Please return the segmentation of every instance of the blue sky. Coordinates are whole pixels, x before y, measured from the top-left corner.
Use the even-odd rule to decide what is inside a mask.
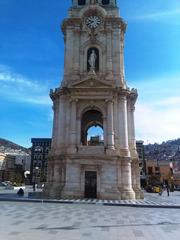
[[[64,49],[63,36],[60,30],[60,24],[67,15],[67,11],[71,4],[70,0],[63,1],[57,0],[40,0],[36,1],[30,0],[0,0],[0,110],[1,114],[0,121],[0,137],[8,139],[24,146],[31,146],[30,137],[51,137],[52,121],[52,105],[48,95],[50,88],[58,87],[63,76],[64,56]],[[136,129],[136,138],[144,140],[146,142],[160,142],[180,137],[180,22],[180,0],[162,0],[150,1],[138,0],[119,0],[120,14],[128,24],[125,42],[125,67],[126,79],[129,86],[137,88],[139,93],[139,97],[137,102],[135,119]]]

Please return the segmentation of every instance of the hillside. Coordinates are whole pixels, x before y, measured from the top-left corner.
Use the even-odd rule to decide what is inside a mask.
[[[3,153],[29,153],[30,151],[30,150],[15,143],[5,139],[0,138],[0,152]]]
[[[168,161],[169,160],[173,160],[180,161],[180,139],[176,139],[178,140],[170,140],[161,144],[156,144],[158,143],[145,145],[145,153],[147,160],[156,160],[160,161],[164,160]]]

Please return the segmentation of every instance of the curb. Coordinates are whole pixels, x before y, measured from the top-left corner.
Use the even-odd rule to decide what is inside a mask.
[[[91,200],[90,199],[85,201],[73,200],[61,200],[43,199],[36,199],[20,198],[16,198],[0,197],[0,202],[4,201],[11,202],[22,202],[41,203],[47,203],[66,204],[85,204],[98,205],[107,206],[122,207],[126,207],[145,208],[167,208],[176,209],[180,209],[180,205],[172,204],[173,205],[159,204],[155,204],[139,203],[135,204],[137,203],[108,203],[94,202]]]

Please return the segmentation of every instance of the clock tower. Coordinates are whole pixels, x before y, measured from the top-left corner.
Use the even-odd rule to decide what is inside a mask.
[[[139,166],[136,146],[134,124],[134,107],[137,97],[137,91],[134,89],[129,89],[126,83],[124,75],[124,36],[126,29],[126,24],[119,15],[119,10],[116,4],[116,0],[73,0],[66,19],[62,22],[62,30],[64,34],[65,49],[64,64],[64,75],[60,86],[49,93],[53,103],[54,119],[53,124],[52,147],[48,162],[48,181],[46,187],[46,194],[52,198],[82,198],[115,199],[135,199],[142,198],[140,187],[140,183]],[[88,130],[94,126],[99,126],[103,132],[103,138],[100,140],[97,136],[88,140]]]

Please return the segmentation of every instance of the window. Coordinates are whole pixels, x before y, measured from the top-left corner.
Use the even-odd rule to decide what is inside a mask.
[[[102,0],[102,4],[105,5],[107,5],[111,2],[108,0]]]
[[[158,175],[160,174],[160,168],[159,167],[155,167],[155,174]]]
[[[152,175],[153,173],[153,168],[152,167],[148,167],[148,175]]]
[[[78,0],[78,5],[85,5],[86,4],[86,0]]]
[[[42,153],[42,147],[39,147],[39,146],[35,148],[35,153]]]
[[[46,154],[50,153],[49,152],[49,148],[47,147],[45,151]]]

